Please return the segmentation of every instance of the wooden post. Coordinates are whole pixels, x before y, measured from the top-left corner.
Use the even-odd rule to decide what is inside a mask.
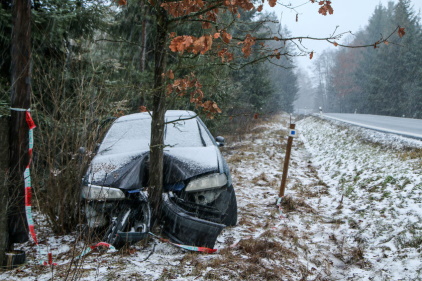
[[[279,196],[280,198],[284,196],[285,192],[286,183],[288,171],[290,157],[293,139],[293,137],[289,135],[287,144],[286,153],[284,161],[284,164],[282,178],[279,192]],[[295,129],[295,124],[290,124],[290,129]]]

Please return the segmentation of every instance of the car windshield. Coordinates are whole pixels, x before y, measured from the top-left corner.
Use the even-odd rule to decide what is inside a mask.
[[[195,118],[192,119],[182,120],[167,124],[165,134],[165,144],[169,146],[182,147],[196,147],[207,146],[212,143],[208,135],[204,130]],[[167,122],[172,121],[167,119]]]
[[[134,151],[149,150],[151,125],[151,119],[147,119],[131,119],[122,121],[118,121],[113,124],[104,139],[98,152],[102,154],[129,153]],[[193,119],[189,119],[172,122],[167,124],[165,130],[165,145],[172,147],[200,147],[212,145],[212,141],[202,125],[194,117]],[[167,122],[172,121],[167,119]]]

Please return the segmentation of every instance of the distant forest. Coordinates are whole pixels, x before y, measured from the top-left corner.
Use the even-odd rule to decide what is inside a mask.
[[[388,37],[395,28],[400,26],[402,33],[396,32],[387,40],[368,48],[360,49],[341,48],[334,52],[325,52],[317,61],[315,65],[318,83],[315,93],[315,108],[321,107],[328,112],[356,113],[395,116],[403,116],[411,118],[422,118],[422,33],[420,15],[415,12],[409,0],[400,0],[396,5],[391,1],[386,7],[381,5],[377,6],[367,26],[352,37],[349,44],[354,45],[366,44],[376,38]]]

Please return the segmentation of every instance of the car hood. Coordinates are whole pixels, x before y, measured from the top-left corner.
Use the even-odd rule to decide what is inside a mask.
[[[85,178],[85,182],[97,185],[120,188],[121,189],[132,189],[144,187],[148,185],[149,157],[149,151],[133,151],[135,152],[110,154],[103,155],[100,153],[96,155],[92,161]],[[217,147],[212,146],[206,147],[173,147],[164,149],[164,185],[174,184],[202,174],[206,174],[216,172],[223,172],[222,158]]]

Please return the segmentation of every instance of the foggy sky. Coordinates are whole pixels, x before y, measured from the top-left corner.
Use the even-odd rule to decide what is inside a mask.
[[[319,5],[316,3],[312,4],[309,0],[293,0],[289,2],[280,0],[274,8],[267,7],[265,10],[269,12],[274,11],[279,18],[283,26],[286,26],[291,31],[293,36],[301,36],[324,37],[330,36],[335,30],[339,33],[350,31],[354,33],[366,26],[377,5],[381,4],[386,7],[389,0],[332,0],[332,6],[334,10],[334,14],[325,16],[318,14]],[[307,40],[302,43],[309,51],[314,51],[314,60],[325,49],[336,49],[333,45],[326,42]],[[299,66],[309,71],[312,61],[307,57],[301,57],[296,59]],[[413,10],[417,12],[422,11],[422,0],[412,0]],[[285,8],[280,5],[280,2],[288,6],[291,2],[291,7],[302,5],[294,9]],[[298,22],[296,22],[296,14],[298,14]],[[375,41],[380,38],[376,38]]]

